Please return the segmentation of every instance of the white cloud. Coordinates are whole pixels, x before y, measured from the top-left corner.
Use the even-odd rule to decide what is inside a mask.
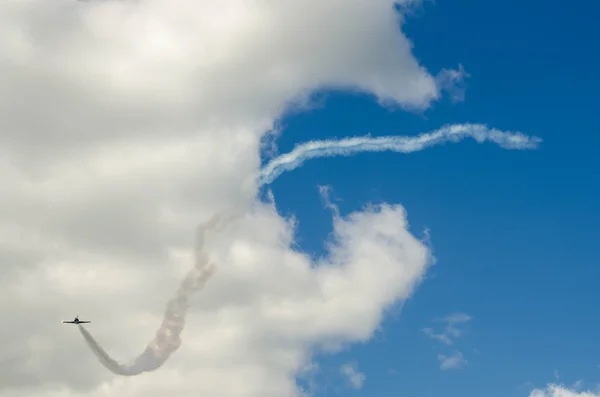
[[[0,324],[0,397],[135,396],[159,397],[177,395],[276,397],[300,395],[293,378],[311,363],[312,351],[369,339],[388,307],[411,296],[429,264],[429,249],[409,232],[405,211],[400,205],[374,206],[334,220],[334,238],[329,244],[329,256],[317,263],[294,249],[294,222],[280,217],[273,205],[256,201],[257,186],[248,179],[259,171],[261,140],[286,108],[304,105],[308,94],[321,87],[347,88],[373,93],[381,102],[422,109],[438,98],[443,86],[412,57],[410,41],[397,29],[400,17],[391,11],[395,0],[259,1],[159,0],[118,1],[25,0],[0,2],[0,62],[0,262],[2,267],[0,316],[11,320]],[[59,322],[77,313],[93,322],[89,329],[112,356],[124,361],[142,351],[162,321],[163,307],[192,265],[191,247],[195,225],[217,214],[241,213],[241,217],[207,241],[205,249],[217,270],[201,293],[195,297],[182,334],[183,345],[159,371],[128,378],[115,377],[97,362],[76,330]]]
[[[577,380],[572,386],[571,385],[572,389],[578,390],[582,388],[583,384],[583,380],[581,379],[579,380]]]
[[[452,344],[452,341],[449,336],[443,333],[435,333],[433,329],[431,328],[424,328],[423,331],[426,335],[434,339],[436,339],[443,343],[450,345]]]
[[[572,389],[567,388],[561,385],[554,384],[550,384],[544,389],[535,389],[530,393],[529,397],[600,397],[600,392],[596,391],[577,391],[576,388]]]
[[[423,331],[426,335],[447,345],[453,345],[454,341],[460,337],[465,330],[459,326],[462,324],[466,324],[471,320],[471,316],[464,313],[454,313],[441,318],[434,319],[434,322],[440,322],[445,324],[443,331],[437,332],[430,328],[424,328]],[[438,354],[438,360],[440,363],[440,367],[442,370],[457,369],[463,368],[467,363],[462,352],[456,351],[455,353],[449,356],[442,354]]]
[[[445,323],[443,331],[437,332],[432,328],[424,328],[423,331],[426,335],[443,343],[448,345],[452,345],[455,339],[459,338],[464,331],[459,325],[467,323],[471,320],[471,316],[463,313],[455,313],[433,321]]]
[[[348,381],[352,388],[357,389],[361,389],[363,386],[366,379],[366,375],[362,372],[358,371],[356,363],[346,363],[340,367],[340,372],[347,377]]]
[[[464,71],[464,67],[460,64],[458,70],[449,70],[443,69],[436,77],[438,86],[443,88],[449,92],[452,102],[459,102],[464,101],[466,88],[464,83],[466,78],[470,77],[470,75]]]
[[[443,371],[454,369],[460,369],[464,367],[467,363],[461,351],[457,351],[454,355],[448,356],[441,354],[438,355],[438,359],[440,362],[440,367]]]

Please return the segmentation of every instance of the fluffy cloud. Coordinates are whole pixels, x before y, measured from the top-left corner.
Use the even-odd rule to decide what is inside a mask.
[[[257,186],[250,177],[259,171],[261,141],[289,106],[303,106],[312,90],[325,87],[369,91],[381,101],[409,108],[424,108],[439,97],[442,79],[430,75],[411,55],[411,44],[397,28],[403,17],[393,11],[394,1],[330,0],[326,1],[160,0],[121,1],[23,0],[0,2],[0,259],[2,266],[0,315],[9,320],[0,325],[0,396],[169,396],[173,395],[298,396],[294,376],[311,362],[311,351],[369,339],[388,306],[410,296],[427,267],[430,252],[407,229],[406,215],[401,206],[383,205],[334,219],[334,238],[329,245],[329,256],[316,263],[294,248],[294,221],[280,218],[274,205],[256,201]],[[93,320],[90,329],[111,355],[121,360],[136,357],[161,323],[163,308],[192,264],[191,249],[195,225],[215,214],[243,214],[233,223],[209,239],[206,248],[218,270],[194,301],[182,336],[183,346],[159,371],[130,378],[117,378],[100,366],[74,328],[60,325],[60,320],[79,311],[82,318]]]

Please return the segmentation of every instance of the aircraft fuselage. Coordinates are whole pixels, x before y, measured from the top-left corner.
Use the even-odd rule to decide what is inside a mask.
[[[76,318],[72,321],[63,321],[63,323],[75,324],[79,324],[90,323],[90,321],[82,321],[77,318],[79,317],[74,317]]]

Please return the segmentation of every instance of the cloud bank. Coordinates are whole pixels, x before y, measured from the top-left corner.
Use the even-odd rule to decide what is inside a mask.
[[[411,43],[398,28],[404,17],[392,10],[397,0],[302,1],[184,0],[174,3],[164,0],[116,1],[29,0],[0,2],[0,211],[1,315],[12,320],[0,325],[0,396],[134,396],[159,397],[176,395],[233,396],[300,396],[294,375],[311,364],[313,351],[369,339],[389,307],[410,297],[428,269],[430,250],[409,231],[405,210],[398,204],[380,204],[335,219],[327,257],[317,262],[294,249],[294,220],[280,217],[274,204],[258,201],[261,140],[287,108],[304,106],[310,93],[319,88],[351,89],[373,94],[380,101],[411,109],[425,109],[447,89],[412,56]],[[115,363],[149,348],[145,338],[165,329],[162,309],[198,259],[190,249],[195,227],[216,215],[236,214],[236,220],[204,240],[203,251],[217,269],[196,300],[176,300],[166,318],[182,334],[155,334],[157,340],[172,348],[182,339],[186,345],[166,361],[146,361],[144,369],[162,364],[160,376],[152,372],[133,377],[114,377],[89,354],[75,327],[63,327],[59,321],[76,312],[94,321],[91,329]],[[183,307],[188,311],[184,329],[178,326]]]

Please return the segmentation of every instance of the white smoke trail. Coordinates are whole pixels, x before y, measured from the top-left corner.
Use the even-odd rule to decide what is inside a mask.
[[[393,136],[375,138],[367,137],[358,137],[339,140],[313,141],[299,145],[291,152],[275,158],[260,171],[258,182],[259,187],[272,182],[283,173],[299,167],[307,160],[315,157],[347,156],[361,152],[372,151],[392,151],[406,153],[423,150],[434,145],[450,142],[457,142],[467,137],[471,137],[480,143],[489,140],[506,149],[535,149],[541,141],[541,138],[527,136],[519,132],[504,132],[478,124],[463,124],[443,127],[433,132],[425,133],[415,137]],[[186,276],[174,298],[168,302],[163,321],[155,337],[148,345],[145,351],[130,364],[121,364],[108,355],[85,328],[79,326],[80,331],[88,345],[104,366],[115,374],[127,376],[132,376],[159,368],[181,344],[180,336],[185,324],[185,316],[191,294],[201,288],[214,272],[214,265],[209,263],[208,254],[203,250],[207,233],[218,231],[243,214],[238,213],[224,219],[216,216],[205,224],[198,227],[195,255],[195,266]]]
[[[259,180],[259,185],[270,184],[283,173],[297,168],[303,164],[306,160],[319,157],[348,156],[362,152],[372,152],[389,151],[405,153],[420,151],[435,145],[451,142],[457,142],[469,137],[480,143],[487,141],[493,142],[505,149],[520,150],[537,148],[542,139],[537,137],[530,137],[520,132],[506,132],[495,129],[490,129],[486,126],[481,124],[456,124],[443,127],[432,132],[422,134],[414,137],[404,136],[387,136],[374,138],[366,136],[349,138],[338,140],[311,141],[297,146],[290,152],[273,159],[260,171]]]
[[[176,294],[168,303],[165,311],[163,321],[154,338],[148,345],[144,352],[137,357],[131,364],[122,364],[111,358],[87,330],[79,324],[79,329],[87,344],[103,365],[113,373],[125,376],[132,376],[157,369],[165,362],[172,353],[178,349],[181,344],[180,336],[185,324],[185,316],[189,303],[189,298],[192,293],[201,289],[213,273],[215,268],[213,264],[209,262],[208,256],[204,249],[205,241],[207,233],[220,230],[240,215],[233,215],[224,219],[217,215],[208,222],[198,227],[195,248],[195,265],[185,277]]]

